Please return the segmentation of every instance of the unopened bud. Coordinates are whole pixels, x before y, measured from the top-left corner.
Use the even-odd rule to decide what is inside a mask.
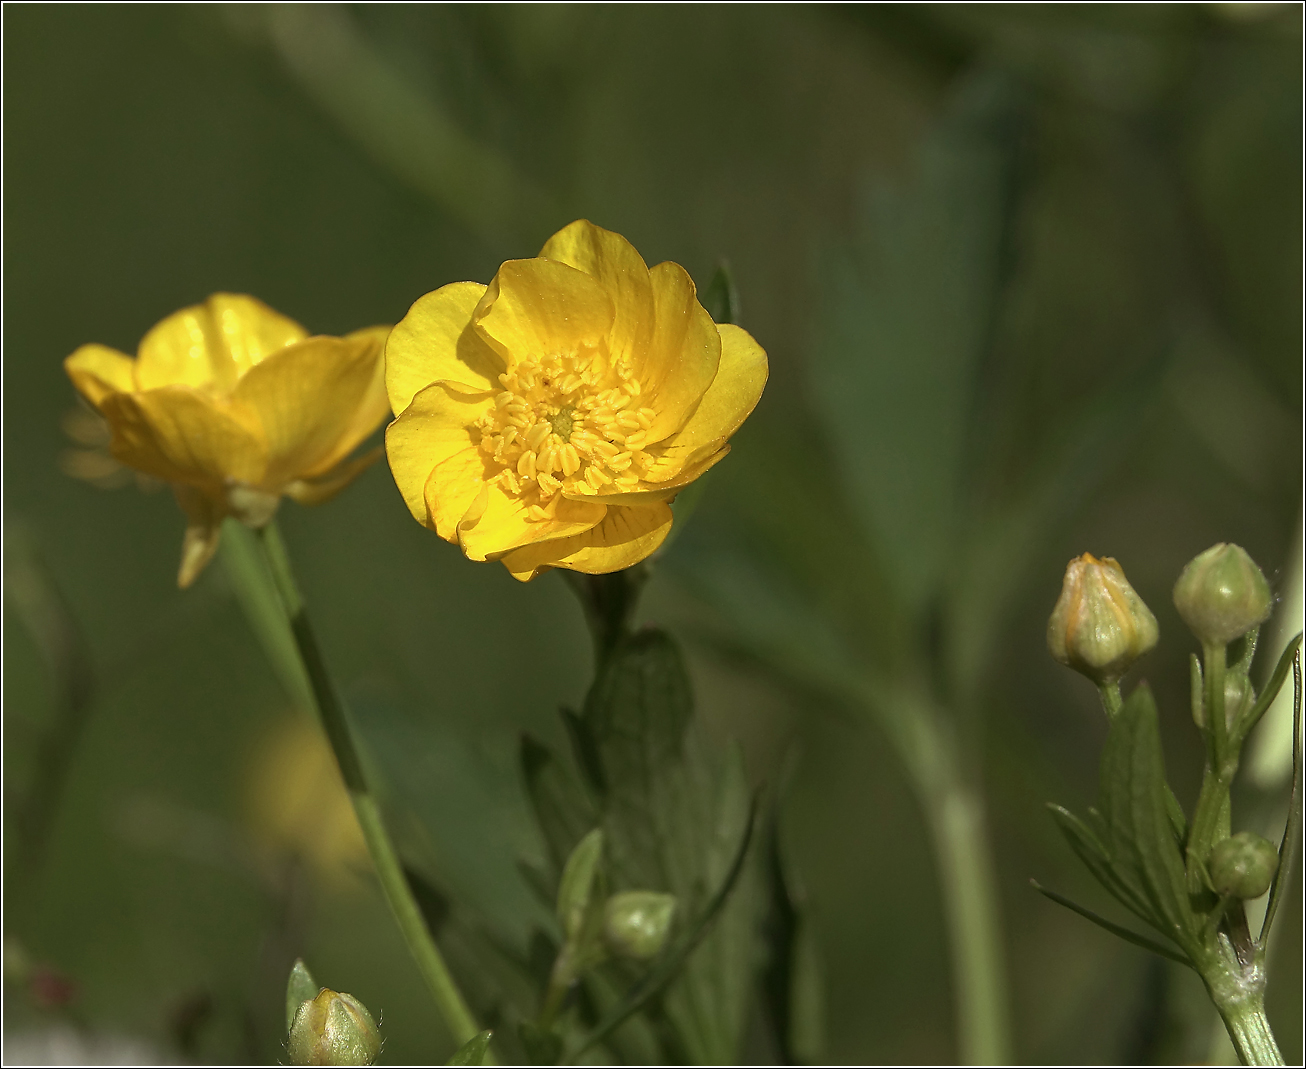
[[[1278,866],[1278,854],[1273,844],[1258,834],[1244,831],[1218,843],[1212,851],[1209,869],[1213,886],[1218,893],[1240,899],[1252,899],[1264,894],[1269,888]]]
[[[1050,618],[1047,635],[1049,649],[1055,659],[1099,683],[1118,680],[1136,659],[1154,647],[1158,639],[1157,620],[1130,585],[1117,561],[1109,556],[1099,560],[1087,552],[1067,565],[1061,593]]]
[[[1227,645],[1267,619],[1272,607],[1271,593],[1262,571],[1241,547],[1228,543],[1219,543],[1200,554],[1186,565],[1174,588],[1174,603],[1185,623],[1203,644]]]
[[[605,904],[603,923],[604,943],[613,955],[647,961],[659,953],[667,941],[676,905],[675,895],[648,891],[627,891],[612,895]]]
[[[292,1064],[302,1066],[315,1065],[336,1066],[373,1064],[381,1050],[382,1042],[376,1023],[366,1007],[351,995],[323,989],[315,998],[303,1002],[296,1013],[290,1030],[287,1049]]]

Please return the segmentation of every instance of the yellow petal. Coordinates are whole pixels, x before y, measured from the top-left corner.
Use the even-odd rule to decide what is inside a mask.
[[[473,316],[478,331],[512,368],[517,359],[571,353],[583,347],[597,347],[607,339],[614,317],[613,302],[598,281],[579,270],[550,260],[532,259],[505,262],[484,294]]]
[[[285,487],[285,494],[300,505],[316,505],[328,502],[383,455],[383,447],[377,446],[358,457],[345,461],[330,471],[314,479],[293,481]]]
[[[137,388],[144,390],[170,385],[213,386],[222,393],[233,389],[239,377],[270,355],[308,336],[303,327],[254,298],[244,295],[217,293],[202,304],[185,308],[156,324],[140,343],[135,371]]]
[[[659,442],[683,426],[716,376],[721,353],[721,341],[716,326],[697,300],[693,282],[683,268],[665,261],[650,270],[655,306],[655,323],[653,335],[643,361],[634,367],[648,405],[656,411],[646,440],[650,443]]]
[[[385,351],[385,382],[392,411],[397,416],[404,411],[417,393],[434,382],[444,380],[458,382],[482,390],[499,387],[497,375],[505,370],[504,361],[472,327],[473,312],[488,287],[475,282],[460,282],[447,285],[418,299],[390,334]]]
[[[526,582],[550,567],[560,567],[591,574],[601,574],[621,570],[642,561],[657,549],[669,533],[673,517],[671,509],[665,503],[656,503],[646,507],[610,507],[600,523],[582,534],[523,547],[504,556],[501,560],[515,578]]]
[[[768,364],[765,352],[747,332],[735,325],[722,325],[718,328],[722,347],[718,372],[693,414],[682,429],[660,449],[649,450],[653,458],[645,478],[647,482],[661,483],[697,469],[691,479],[721,458],[716,454],[725,440],[732,436],[759,401],[768,377]]]
[[[480,561],[497,558],[522,545],[543,540],[560,538],[579,533],[598,524],[607,512],[606,507],[582,501],[560,499],[554,518],[534,521],[529,517],[528,508],[519,497],[509,494],[496,482],[485,484],[486,496],[483,509],[462,519],[457,528],[459,542],[469,559]]]
[[[98,408],[104,397],[116,392],[129,392],[135,389],[133,358],[116,350],[99,344],[88,344],[80,347],[64,361],[65,370],[75,386],[84,397]]]
[[[382,422],[390,416],[391,412],[386,390],[384,353],[385,343],[391,330],[390,326],[375,326],[352,332],[344,337],[343,341],[365,347],[369,352],[373,367],[372,377],[357,403],[352,417],[334,446],[317,466],[307,476],[314,479],[336,468],[337,464],[373,433]]]
[[[397,419],[388,426],[385,437],[386,451],[392,475],[410,511],[419,522],[428,527],[436,526],[427,505],[427,483],[435,467],[452,456],[478,446],[481,434],[473,424],[493,403],[489,392],[461,392],[469,389],[454,383],[437,382],[419,392]],[[461,512],[444,531],[437,528],[442,537],[455,540],[454,528],[462,516]]]
[[[315,475],[339,459],[338,445],[354,424],[355,416],[375,377],[380,357],[379,338],[356,340],[315,336],[269,356],[243,376],[232,395],[233,409],[253,414],[267,444],[269,464],[261,484],[264,489],[277,489],[293,479]]]
[[[653,296],[648,268],[632,244],[620,235],[596,226],[586,220],[578,220],[557,233],[543,247],[539,256],[565,264],[582,271],[598,281],[613,302],[615,314],[609,338],[609,351],[614,358],[629,357],[633,359],[648,348],[654,320]]]
[[[171,386],[134,394],[112,394],[103,400],[101,409],[111,429],[110,453],[124,464],[168,482],[215,485],[232,479],[255,485],[260,483],[266,464],[266,447],[251,429],[208,398],[187,387]]]
[[[457,543],[460,523],[479,517],[484,511],[488,496],[485,456],[477,447],[464,449],[444,459],[431,470],[425,485],[425,524],[447,541]]]
[[[224,510],[220,502],[197,488],[188,486],[174,486],[175,497],[189,521],[184,537],[177,585],[182,589],[189,587],[212,558],[218,547]]]

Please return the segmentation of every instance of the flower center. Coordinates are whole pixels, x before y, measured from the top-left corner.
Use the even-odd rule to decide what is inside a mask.
[[[574,409],[570,407],[565,407],[548,419],[553,430],[564,442],[569,441],[574,425],[573,417]]]
[[[594,495],[637,487],[651,460],[643,450],[655,411],[640,404],[641,384],[622,362],[612,362],[604,351],[584,350],[575,353],[520,360],[498,378],[503,389],[494,396],[494,408],[476,422],[481,434],[480,446],[491,464],[500,468],[493,476],[507,492],[523,500],[533,520],[553,518],[561,495]]]

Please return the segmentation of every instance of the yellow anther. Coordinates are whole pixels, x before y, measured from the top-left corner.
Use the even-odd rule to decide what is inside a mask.
[[[526,444],[532,450],[537,450],[545,439],[552,431],[551,425],[547,422],[540,422],[533,425],[526,434]]]
[[[518,460],[516,467],[517,472],[523,477],[528,479],[533,478],[536,474],[536,464],[537,458],[535,452],[528,450],[522,453]]]
[[[561,482],[548,473],[540,473],[537,477],[537,483],[542,493],[551,495],[556,493],[561,487]]]
[[[647,434],[645,430],[641,430],[626,436],[625,440],[625,444],[628,449],[633,450],[638,449],[644,445],[647,439]]]
[[[565,476],[569,478],[579,470],[580,464],[580,459],[577,451],[572,444],[565,444],[562,448],[560,456],[561,467]]]

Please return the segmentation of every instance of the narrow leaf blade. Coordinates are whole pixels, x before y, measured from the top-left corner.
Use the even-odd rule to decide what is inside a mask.
[[[1192,967],[1192,962],[1183,954],[1170,949],[1144,936],[1133,932],[1102,917],[1094,912],[1051,890],[1043,887],[1034,880],[1030,880],[1031,886],[1050,900],[1076,913],[1107,931],[1133,944],[1160,956],[1187,966]]]

